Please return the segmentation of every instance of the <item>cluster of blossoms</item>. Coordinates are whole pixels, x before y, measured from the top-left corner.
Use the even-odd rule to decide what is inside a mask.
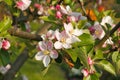
[[[0,41],[0,49],[8,50],[10,47],[10,42],[8,40],[2,39]]]
[[[56,31],[50,30],[48,31],[46,35],[43,35],[43,41],[41,41],[39,42],[37,47],[40,51],[36,54],[35,58],[37,59],[35,60],[43,60],[43,63],[46,68],[50,62],[50,58],[54,59],[58,58],[58,54],[57,50],[63,49],[67,49],[72,48],[72,45],[70,44],[81,41],[78,37],[79,36],[83,33],[81,29],[75,28],[74,30],[72,23],[67,23],[69,24],[64,23],[64,31],[63,29],[60,33],[59,29],[55,30]]]

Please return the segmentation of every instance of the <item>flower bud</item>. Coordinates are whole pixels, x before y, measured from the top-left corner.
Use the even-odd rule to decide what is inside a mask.
[[[56,14],[56,18],[57,18],[61,19],[62,17],[62,15],[60,11],[57,11]]]
[[[2,43],[2,47],[4,50],[8,50],[10,47],[10,42],[7,40],[3,40]]]

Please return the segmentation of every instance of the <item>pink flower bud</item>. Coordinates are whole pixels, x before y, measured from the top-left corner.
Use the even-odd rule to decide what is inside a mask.
[[[83,69],[82,72],[85,77],[86,77],[90,74],[89,73],[88,69]]]
[[[56,5],[55,9],[56,7],[56,10],[60,10],[60,5]]]
[[[93,62],[91,58],[89,56],[88,59],[88,63],[89,65],[93,65]]]
[[[2,47],[4,50],[8,50],[10,47],[10,42],[7,40],[3,40],[2,43]]]
[[[57,11],[56,14],[56,18],[57,18],[61,19],[62,17],[62,15],[60,11]]]

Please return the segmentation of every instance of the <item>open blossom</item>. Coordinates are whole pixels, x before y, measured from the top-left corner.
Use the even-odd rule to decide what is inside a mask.
[[[69,35],[70,39],[69,39],[71,43],[73,43],[79,41],[81,40],[77,37],[79,36],[84,32],[80,29],[76,28],[74,29],[71,23],[65,24],[67,23],[64,23],[64,27],[67,34]]]
[[[4,50],[8,50],[10,47],[10,42],[7,40],[3,40],[2,43],[2,47]]]
[[[44,10],[42,5],[36,3],[35,2],[34,7],[37,8],[38,12],[37,11],[38,15],[39,15],[43,14]]]
[[[98,38],[98,39],[102,39],[104,37],[105,33],[101,26],[98,22],[95,22],[94,26],[93,27],[94,29],[92,30],[95,30],[93,35],[95,39]]]
[[[54,44],[54,46],[56,49],[60,49],[63,48],[67,49],[72,47],[71,44],[70,40],[69,42],[69,36],[65,33],[67,32],[63,31],[61,33],[57,30],[56,29],[55,34],[57,40]]]
[[[18,8],[23,11],[27,9],[30,5],[31,4],[31,0],[20,0],[22,1],[17,1],[16,4],[17,8]]]
[[[107,16],[103,17],[103,18],[100,24],[104,26],[106,26],[105,23],[107,23],[111,25],[112,26],[113,25],[113,21],[111,17],[110,16]]]
[[[53,42],[51,41],[41,41],[38,43],[38,47],[40,51],[35,55],[35,59],[38,60],[42,60],[45,67],[47,67],[49,64],[51,59],[49,58],[55,59],[59,56],[58,55],[57,51],[53,49]]]

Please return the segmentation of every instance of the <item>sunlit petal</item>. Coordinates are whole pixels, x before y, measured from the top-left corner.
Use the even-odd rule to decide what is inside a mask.
[[[51,58],[55,59],[58,58],[58,54],[56,50],[52,50],[50,53]]]
[[[40,51],[35,55],[35,59],[38,60],[42,60],[44,56],[44,54]]]
[[[62,47],[62,43],[58,41],[57,40],[54,44],[55,49],[61,49]]]
[[[42,51],[47,49],[47,45],[46,45],[45,41],[40,41],[38,44],[39,49],[42,50]]]

